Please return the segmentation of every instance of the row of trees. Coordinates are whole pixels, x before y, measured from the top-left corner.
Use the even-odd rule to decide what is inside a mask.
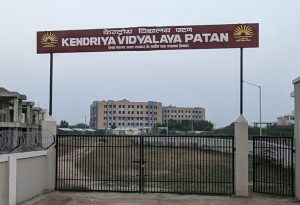
[[[167,127],[168,125],[169,132],[180,131],[213,131],[214,134],[233,135],[234,135],[234,122],[229,125],[225,127],[218,129],[213,130],[213,124],[209,121],[193,121],[187,120],[179,121],[169,120],[167,126],[167,124],[157,125],[157,127]],[[263,136],[274,136],[293,137],[294,133],[294,125],[283,126],[277,125],[273,125],[262,129]],[[61,119],[59,126],[57,127],[64,128],[72,127],[81,128],[88,128],[89,126],[83,123],[79,123],[75,125],[69,125],[68,121],[62,120]],[[249,135],[252,136],[258,136],[260,133],[260,128],[258,127],[249,126]],[[114,126],[113,124],[112,129],[116,128],[115,124]]]
[[[262,135],[265,136],[276,136],[289,137],[293,137],[294,135],[294,125],[280,126],[282,125],[273,125],[268,127],[262,128]],[[218,129],[214,130],[214,133],[217,134],[234,135],[234,123],[231,123],[231,124],[223,128]],[[249,126],[248,131],[249,129],[249,135],[252,136],[259,136],[260,134],[260,128],[258,127]]]
[[[197,121],[183,120],[181,121],[169,120],[167,125],[166,123],[161,126],[166,127],[168,127],[169,131],[212,131],[213,129],[213,125],[211,122],[203,120],[204,121]]]
[[[69,125],[69,123],[65,120],[61,120],[59,125],[57,126],[60,128],[67,128],[71,127],[72,129],[72,127],[77,128],[83,128],[81,129],[89,128],[89,126],[83,123],[78,123],[74,125]]]

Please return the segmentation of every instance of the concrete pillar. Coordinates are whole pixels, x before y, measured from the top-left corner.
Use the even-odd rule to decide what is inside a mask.
[[[9,205],[16,205],[16,189],[17,167],[17,163],[16,158],[14,154],[11,154],[8,159],[9,173]]]
[[[248,123],[244,116],[240,115],[238,119],[236,120],[235,125],[234,138],[235,136],[235,187],[236,195],[239,196],[248,196],[249,192],[248,191]]]
[[[26,109],[26,123],[29,124],[27,125],[32,124],[31,115],[31,107],[29,103],[28,102]]]
[[[48,149],[47,158],[47,172],[46,177],[47,175],[46,182],[46,189],[52,191],[50,190],[54,190],[55,186],[56,174],[56,154],[55,145],[54,145]],[[52,141],[54,135],[56,138],[56,122],[53,117],[50,116],[46,118],[45,119],[42,123],[42,131],[43,145],[48,146]]]
[[[294,80],[293,79],[294,89],[294,111],[295,119],[294,132],[294,136],[295,158],[295,195],[298,200],[300,200],[300,75],[299,77]]]
[[[19,120],[19,104],[18,106],[19,102],[18,98],[15,98],[14,101],[14,107],[13,118],[13,122],[18,122]]]

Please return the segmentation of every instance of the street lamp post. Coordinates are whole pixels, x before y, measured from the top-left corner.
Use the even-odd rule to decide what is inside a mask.
[[[245,83],[259,88],[259,111],[260,125],[260,136],[262,136],[262,117],[261,102],[261,86],[259,85],[254,84],[246,81],[242,81]]]

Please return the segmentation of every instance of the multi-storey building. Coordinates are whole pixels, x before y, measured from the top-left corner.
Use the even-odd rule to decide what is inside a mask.
[[[29,132],[30,131],[36,131],[41,130],[42,121],[46,116],[46,111],[38,107],[33,107],[35,102],[30,101],[26,101],[26,95],[19,94],[18,92],[11,92],[4,88],[0,86],[0,130],[8,130],[25,131]]]
[[[194,108],[188,107],[179,107],[173,106],[169,105],[171,106],[164,106],[162,110],[163,112],[162,117],[163,115],[163,121],[164,125],[169,120],[180,121],[187,120],[194,121],[198,121],[205,120],[205,109],[200,107],[192,107]]]
[[[285,125],[283,126],[291,125],[295,123],[295,118],[294,111],[291,112],[293,113],[289,113],[282,116],[277,117],[277,125]]]
[[[146,102],[131,102],[125,99],[124,100],[116,101],[111,100],[105,101],[94,101],[90,107],[90,127],[96,129],[113,128],[111,127],[131,128],[133,127],[138,128],[153,127],[157,124],[162,124],[162,104],[159,102],[150,101]]]

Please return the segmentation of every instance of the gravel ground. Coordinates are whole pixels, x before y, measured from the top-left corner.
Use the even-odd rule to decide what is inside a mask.
[[[276,197],[265,195],[252,195],[248,197],[239,197],[217,196],[184,195],[166,194],[147,194],[125,193],[120,193],[86,192],[85,193],[79,192],[53,192],[41,195],[31,200],[21,204],[22,205],[83,205],[87,204],[92,205],[238,205],[242,204],[261,205],[283,205],[300,204],[300,201],[296,201],[294,198]]]

